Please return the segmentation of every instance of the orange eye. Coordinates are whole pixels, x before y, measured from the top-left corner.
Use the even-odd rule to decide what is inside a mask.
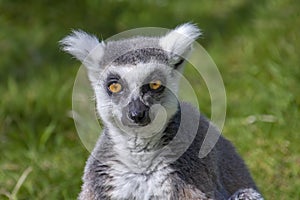
[[[160,88],[162,84],[160,80],[157,80],[150,82],[149,85],[152,90],[156,90]]]
[[[122,89],[122,85],[119,83],[113,83],[109,85],[108,88],[112,93],[117,93],[121,91]]]

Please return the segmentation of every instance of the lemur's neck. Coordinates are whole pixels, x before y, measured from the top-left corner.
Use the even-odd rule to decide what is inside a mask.
[[[137,134],[130,135],[126,133],[121,132],[117,133],[118,130],[107,130],[113,143],[113,150],[116,154],[115,158],[121,163],[125,166],[135,171],[140,170],[143,172],[148,171],[152,171],[153,169],[157,169],[160,164],[164,161],[162,157],[159,157],[165,146],[169,144],[175,136],[179,127],[180,121],[180,110],[178,110],[169,121],[167,125],[164,130],[160,133],[154,134],[150,137],[141,137]]]

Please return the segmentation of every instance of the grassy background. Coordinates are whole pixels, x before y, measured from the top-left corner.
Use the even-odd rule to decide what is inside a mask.
[[[59,50],[57,42],[73,29],[79,28],[96,34],[104,39],[112,35],[131,28],[149,26],[172,28],[181,23],[191,21],[198,24],[204,30],[204,36],[199,41],[206,49],[218,66],[223,78],[227,93],[227,114],[224,135],[233,141],[238,150],[245,159],[257,183],[266,199],[297,199],[300,195],[300,150],[299,141],[300,83],[300,2],[295,0],[253,1],[248,0],[186,1],[178,2],[167,0],[149,1],[145,0],[101,1],[90,0],[82,1],[58,1],[42,0],[17,1],[0,0],[0,153],[0,199],[39,199],[75,199],[80,189],[82,172],[88,153],[81,143],[75,129],[73,121],[70,117],[72,88],[78,68],[80,64]],[[210,111],[208,95],[202,95],[201,110],[208,115]],[[206,86],[199,85],[199,91]]]

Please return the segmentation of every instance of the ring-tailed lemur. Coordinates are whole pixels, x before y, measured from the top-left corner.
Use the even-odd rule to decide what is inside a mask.
[[[207,199],[229,199],[233,200],[244,199],[263,199],[249,173],[243,161],[239,156],[230,142],[221,136],[211,152],[204,158],[198,158],[200,148],[210,123],[206,118],[199,114],[197,110],[188,104],[179,102],[176,97],[180,76],[184,63],[183,57],[190,53],[192,43],[200,34],[200,30],[194,25],[188,23],[180,26],[161,37],[146,37],[140,36],[115,41],[99,42],[96,37],[81,31],[75,31],[61,41],[64,50],[74,56],[88,68],[88,75],[96,96],[97,110],[104,124],[105,128],[86,164],[83,179],[82,191],[79,196],[80,200],[112,199],[123,200],[143,200],[156,199],[160,200]],[[192,127],[197,127],[194,136]],[[177,142],[173,142],[178,134]],[[187,140],[191,140],[186,148]]]

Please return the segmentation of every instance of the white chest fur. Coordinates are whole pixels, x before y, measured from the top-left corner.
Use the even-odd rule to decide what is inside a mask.
[[[111,184],[111,186],[115,188],[111,194],[112,199],[132,199],[141,200],[160,199],[164,199],[166,200],[171,199],[171,192],[172,190],[170,176],[171,169],[167,168],[148,174],[129,172],[123,172],[115,170],[111,170],[111,174],[113,177]]]
[[[208,199],[205,194],[192,185],[187,184],[185,181],[178,177],[176,170],[169,165],[173,162],[174,151],[161,151],[165,149],[154,150],[155,145],[159,139],[159,135],[155,135],[154,137],[142,139],[124,134],[110,129],[109,135],[112,140],[110,147],[112,147],[109,152],[111,156],[102,163],[108,167],[104,173],[107,173],[109,178],[104,182],[105,194],[109,199],[116,200],[166,200],[181,199],[179,200],[190,199],[200,200]],[[180,145],[176,145],[177,148],[181,149]]]
[[[115,153],[114,158],[106,163],[110,168],[109,173],[112,178],[109,184],[113,189],[109,195],[112,199],[125,200],[157,200],[162,199],[166,200],[171,199],[173,188],[171,174],[174,170],[169,167],[167,158],[159,156],[160,151],[145,151],[143,150],[146,146],[151,148],[151,145],[156,143],[159,138],[153,137],[143,140],[133,137],[129,137],[126,135],[111,131],[112,139],[114,143],[113,149]]]

